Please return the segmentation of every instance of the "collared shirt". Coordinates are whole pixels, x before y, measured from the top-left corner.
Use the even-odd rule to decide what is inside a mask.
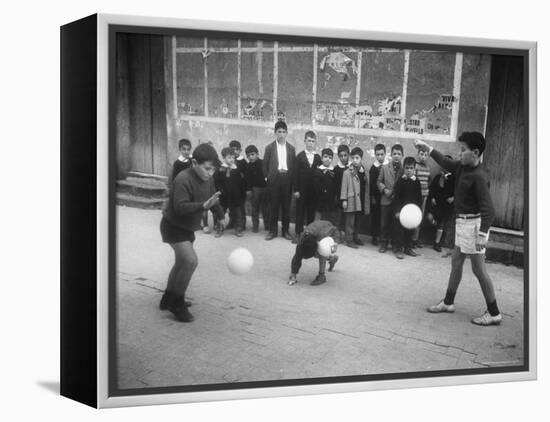
[[[409,179],[413,181],[415,181],[417,177],[414,175],[413,174],[410,178],[408,177],[406,176],[408,175],[403,175],[402,178],[405,179]]]
[[[192,157],[186,158],[182,156],[184,155],[180,154],[178,158],[178,160],[184,163],[188,161],[190,161],[188,160]]]
[[[315,155],[315,153],[314,151],[310,152],[306,150],[304,151],[305,153],[310,166],[311,167],[313,163]]]
[[[377,160],[372,164],[377,168],[383,165],[388,163],[389,161],[386,157],[383,163],[381,163]]]
[[[288,170],[287,163],[287,155],[286,142],[281,145],[279,142],[276,142],[277,147],[278,165],[278,170]]]
[[[322,164],[319,167],[318,165],[318,169],[323,170],[321,171],[330,170],[330,171],[334,170],[334,166],[333,168],[332,166],[328,167]]]

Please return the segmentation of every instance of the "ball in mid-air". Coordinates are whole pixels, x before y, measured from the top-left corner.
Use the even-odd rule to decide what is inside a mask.
[[[414,229],[420,225],[422,218],[422,211],[416,204],[410,203],[404,206],[401,210],[399,215],[399,219],[402,226],[407,229]]]
[[[229,255],[227,259],[227,265],[231,273],[237,275],[241,275],[247,273],[252,268],[254,261],[253,256],[249,250],[245,248],[237,248],[232,251]]]

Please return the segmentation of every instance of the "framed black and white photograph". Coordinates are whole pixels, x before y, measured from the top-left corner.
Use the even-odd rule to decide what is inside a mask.
[[[94,15],[61,28],[62,171],[61,394],[93,406],[110,407],[528,380],[536,378],[536,280],[535,276],[536,214],[536,43],[376,32],[107,15]]]

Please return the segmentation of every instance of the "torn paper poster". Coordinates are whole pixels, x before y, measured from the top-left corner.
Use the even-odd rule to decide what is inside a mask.
[[[344,80],[348,80],[351,76],[357,74],[357,67],[355,61],[350,58],[344,54],[340,52],[335,52],[327,55],[322,58],[320,65],[320,70],[324,72],[327,68],[327,66],[336,72],[341,74],[344,76]]]

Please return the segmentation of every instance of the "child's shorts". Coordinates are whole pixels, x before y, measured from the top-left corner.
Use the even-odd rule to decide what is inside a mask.
[[[468,254],[484,254],[486,250],[485,248],[478,251],[476,249],[476,241],[481,224],[481,217],[471,218],[466,218],[456,217],[455,246],[460,248],[461,253]]]
[[[160,224],[160,229],[162,240],[165,243],[173,244],[182,242],[186,241],[195,242],[195,236],[194,232],[180,227],[175,225],[163,217]]]

